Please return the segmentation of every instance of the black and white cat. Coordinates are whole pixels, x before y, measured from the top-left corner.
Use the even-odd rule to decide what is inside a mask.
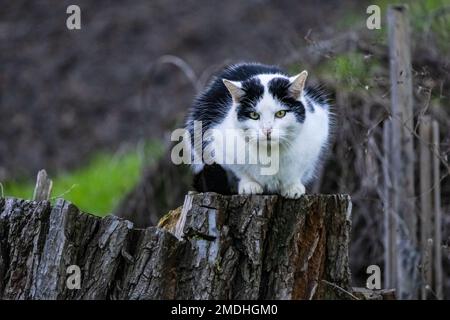
[[[193,133],[195,123],[201,123],[201,132],[211,131],[228,136],[231,129],[238,132],[237,138],[241,143],[241,150],[232,149],[224,152],[234,152],[229,158],[227,153],[224,158],[233,159],[243,153],[259,153],[258,145],[272,143],[272,152],[276,151],[279,158],[279,169],[272,174],[261,174],[261,163],[231,163],[221,160],[194,165],[194,171],[196,175],[195,186],[201,192],[212,191],[226,193],[230,181],[236,181],[236,188],[239,194],[249,194],[276,193],[288,198],[297,198],[305,193],[305,184],[311,181],[314,177],[316,169],[329,142],[331,117],[328,103],[321,93],[305,86],[307,71],[291,77],[276,67],[253,63],[245,63],[227,67],[215,78],[202,94],[198,96],[190,110],[186,125],[189,132]],[[223,149],[223,143],[213,137],[213,139],[203,142],[200,148],[203,152],[208,149],[213,156]],[[277,142],[274,148],[273,141]]]

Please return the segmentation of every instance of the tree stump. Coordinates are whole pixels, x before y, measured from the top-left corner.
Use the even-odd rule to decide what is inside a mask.
[[[81,212],[73,205],[59,198],[53,207],[48,201],[35,202],[10,198],[0,200],[0,299],[349,299],[351,290],[348,254],[351,203],[349,197],[344,195],[308,195],[294,201],[275,196],[224,196],[213,193],[187,194],[183,207],[174,211],[160,223],[160,227],[134,228],[132,222],[113,216],[101,218]],[[72,265],[79,266],[81,273],[80,289],[69,289],[66,283],[70,274],[67,268]]]

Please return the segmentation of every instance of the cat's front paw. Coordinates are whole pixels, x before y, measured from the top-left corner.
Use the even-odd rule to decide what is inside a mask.
[[[239,183],[239,194],[261,194],[263,193],[263,189],[261,185],[256,182],[252,181],[242,181],[240,182]]]
[[[281,191],[281,195],[286,198],[292,199],[296,199],[300,198],[301,195],[305,194],[305,188],[303,184],[299,183],[297,184],[293,184],[286,188],[283,188]]]

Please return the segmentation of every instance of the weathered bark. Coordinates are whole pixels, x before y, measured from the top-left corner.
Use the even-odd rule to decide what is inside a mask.
[[[36,184],[34,191],[33,197],[32,199],[36,201],[48,200],[50,197],[51,192],[52,188],[52,181],[48,176],[46,171],[45,170],[41,170],[38,172]]]
[[[289,200],[276,196],[224,196],[212,193],[200,194],[187,194],[183,208],[174,211],[157,227],[142,229],[134,228],[131,222],[111,215],[102,219],[79,211],[75,206],[60,198],[53,207],[48,201],[37,202],[14,199],[0,199],[0,298],[5,299],[318,299],[351,298],[350,275],[348,264],[348,250],[351,204],[348,196],[334,195],[305,196],[298,200]],[[71,265],[78,265],[81,271],[81,289],[69,289],[66,283],[69,276],[66,269]]]
[[[372,290],[365,288],[352,288],[352,292],[355,297],[360,300],[396,300],[395,289],[390,289]]]

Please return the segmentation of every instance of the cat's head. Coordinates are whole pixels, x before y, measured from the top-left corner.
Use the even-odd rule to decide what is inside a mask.
[[[308,72],[304,71],[294,77],[289,77],[278,74],[264,74],[258,75],[244,81],[231,81],[223,78],[223,82],[231,95],[233,103],[232,112],[236,112],[234,119],[236,128],[244,130],[251,139],[251,141],[266,141],[270,139],[276,141],[289,143],[294,136],[297,135],[303,124],[305,119],[305,108],[301,100]]]

